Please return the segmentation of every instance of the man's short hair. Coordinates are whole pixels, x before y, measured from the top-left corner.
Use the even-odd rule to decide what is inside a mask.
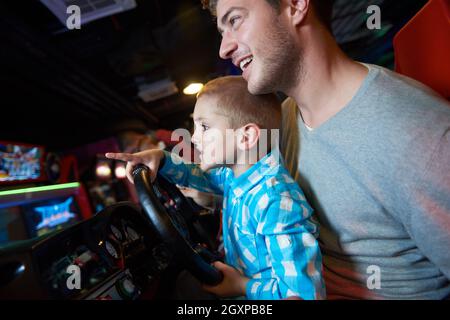
[[[332,29],[332,14],[333,10],[334,0],[311,0],[315,11],[318,18],[327,28],[331,33]],[[216,16],[216,10],[217,4],[219,0],[201,0],[204,9],[208,9],[212,15]],[[280,8],[280,0],[264,0],[267,2],[273,7],[277,10]]]
[[[248,84],[242,76],[225,76],[213,80],[207,83],[199,93],[197,99],[208,96],[216,99],[217,103],[216,107],[218,112],[226,116],[230,119],[230,124],[235,130],[247,124],[252,123],[256,124],[262,129],[279,129],[281,124],[281,104],[275,94],[253,95],[248,91]]]

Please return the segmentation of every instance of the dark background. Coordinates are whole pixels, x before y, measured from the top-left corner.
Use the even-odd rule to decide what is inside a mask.
[[[94,141],[114,133],[115,124],[126,119],[137,118],[144,121],[150,129],[188,127],[196,98],[183,95],[181,91],[188,82],[195,81],[205,82],[217,76],[236,73],[234,66],[218,57],[220,38],[213,20],[207,11],[202,10],[199,0],[136,0],[137,5],[135,9],[98,20],[82,26],[81,30],[67,30],[51,12],[37,0],[8,0],[0,2],[0,140],[10,140],[42,144],[55,149],[70,147]],[[393,68],[394,62],[392,39],[399,29],[425,4],[426,0],[381,0],[375,1],[337,0],[334,8],[333,31],[341,47],[354,59]],[[146,104],[137,95],[139,83],[151,83],[167,77],[176,82],[181,93]],[[366,8],[372,4],[380,5],[382,14],[382,30],[369,31],[366,27]]]

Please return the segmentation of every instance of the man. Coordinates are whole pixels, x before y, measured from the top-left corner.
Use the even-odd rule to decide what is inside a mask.
[[[283,125],[282,149],[287,162],[317,214],[321,225],[320,238],[323,253],[324,273],[329,298],[405,299],[444,299],[450,296],[450,111],[448,103],[429,89],[412,80],[373,65],[365,65],[351,60],[340,50],[330,31],[331,0],[217,0],[203,2],[217,18],[218,29],[223,36],[219,55],[242,69],[250,92],[254,94],[282,91],[290,97],[284,104],[285,114]]]

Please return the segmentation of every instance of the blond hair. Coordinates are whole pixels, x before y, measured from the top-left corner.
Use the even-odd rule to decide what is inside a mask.
[[[257,125],[262,129],[279,129],[281,122],[281,104],[275,94],[253,95],[247,90],[247,82],[240,76],[228,76],[215,79],[207,83],[199,93],[197,99],[207,96],[216,99],[216,107],[219,112],[230,119],[230,125],[235,129],[239,128],[249,123],[253,123]]]

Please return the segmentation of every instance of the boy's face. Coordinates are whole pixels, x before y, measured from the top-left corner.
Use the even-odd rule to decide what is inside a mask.
[[[227,165],[231,166],[235,160],[235,138],[234,131],[231,127],[229,117],[220,113],[217,104],[217,99],[206,95],[199,98],[196,104],[193,116],[195,129],[192,141],[199,152],[201,162],[200,166],[202,170],[208,170],[217,167]]]

